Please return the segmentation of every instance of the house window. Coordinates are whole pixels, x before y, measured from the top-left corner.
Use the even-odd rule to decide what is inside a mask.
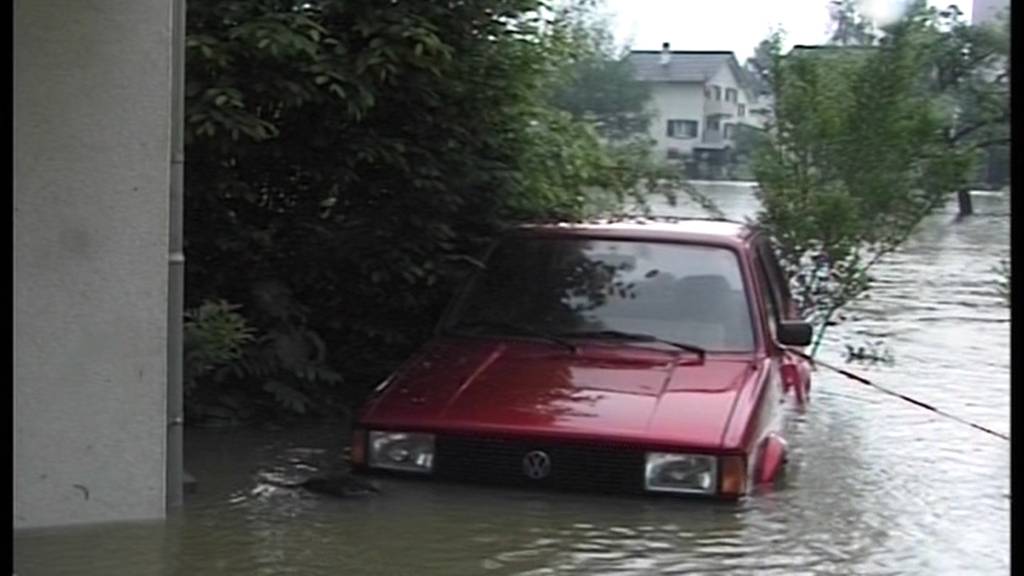
[[[720,130],[720,122],[717,118],[713,119],[710,118],[706,120],[706,131],[716,131]]]
[[[722,92],[721,87],[717,86],[713,86],[714,98],[716,101],[720,101],[722,97]]]
[[[740,103],[742,104],[738,104],[738,116],[741,117],[745,117],[746,113],[746,108],[745,104]]]
[[[730,139],[733,137],[735,130],[735,124],[724,124],[724,130],[723,134],[726,139]]]
[[[673,119],[667,121],[667,137],[686,139],[697,137],[698,124],[696,121],[688,120]]]
[[[726,91],[726,102],[736,102],[738,93],[736,89],[728,88]]]

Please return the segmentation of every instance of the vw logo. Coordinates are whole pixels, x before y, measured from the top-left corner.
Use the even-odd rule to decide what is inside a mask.
[[[545,452],[539,451],[531,451],[524,456],[523,463],[523,470],[526,476],[532,479],[537,480],[543,479],[549,475],[551,468],[551,463],[550,458]]]

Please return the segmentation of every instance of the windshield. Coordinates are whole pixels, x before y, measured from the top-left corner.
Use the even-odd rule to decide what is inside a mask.
[[[468,325],[516,325],[544,334],[568,337],[574,334],[604,331],[620,331],[698,346],[709,351],[752,351],[753,331],[737,255],[725,248],[659,242],[551,237],[508,237],[494,249],[483,270],[473,280],[444,327],[451,329]]]

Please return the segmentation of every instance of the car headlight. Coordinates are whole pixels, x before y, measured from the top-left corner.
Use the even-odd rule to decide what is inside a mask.
[[[432,471],[434,454],[434,435],[430,434],[400,432],[370,431],[368,437],[368,463],[371,468],[390,469],[395,470],[428,473]]]
[[[670,453],[647,453],[645,471],[645,487],[647,491],[704,494],[714,494],[717,489],[717,460],[714,456]]]

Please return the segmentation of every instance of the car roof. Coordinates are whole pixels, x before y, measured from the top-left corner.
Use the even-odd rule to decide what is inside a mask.
[[[746,245],[757,232],[757,227],[747,223],[719,218],[689,218],[657,216],[653,217],[638,217],[592,220],[575,223],[568,222],[520,226],[521,230],[527,233],[546,235],[550,234],[662,241],[669,241],[726,246],[737,248]]]

